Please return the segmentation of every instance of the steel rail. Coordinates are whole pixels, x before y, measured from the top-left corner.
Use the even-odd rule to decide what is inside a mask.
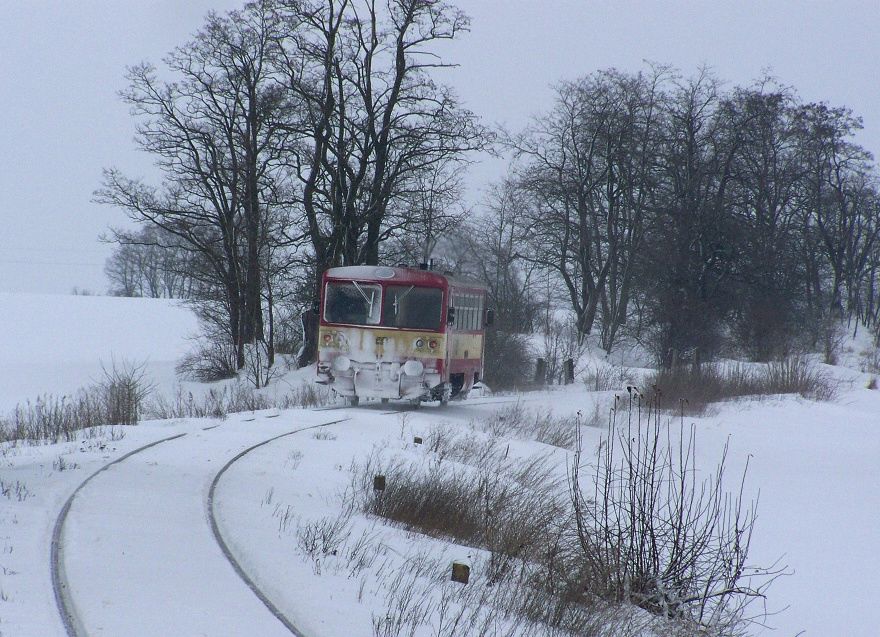
[[[217,473],[211,483],[207,497],[206,510],[209,523],[216,542],[224,555],[238,576],[264,605],[294,637],[305,637],[304,633],[296,627],[292,621],[274,604],[247,573],[233,554],[223,537],[216,519],[215,500],[215,492],[220,480],[224,474],[232,465],[251,452],[263,446],[282,438],[305,431],[323,427],[349,420],[351,418],[344,418],[334,421],[307,426],[272,437],[249,447],[239,453],[227,462]]]
[[[52,534],[50,554],[50,566],[53,591],[57,608],[68,637],[83,637],[87,635],[77,614],[72,600],[70,596],[70,588],[67,581],[63,565],[63,550],[62,539],[65,522],[75,498],[86,485],[94,478],[111,467],[135,455],[160,444],[186,436],[186,432],[158,440],[133,450],[108,463],[93,473],[78,486],[66,501],[56,519]]]

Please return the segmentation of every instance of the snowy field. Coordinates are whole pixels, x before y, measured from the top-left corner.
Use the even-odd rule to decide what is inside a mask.
[[[67,395],[102,377],[102,365],[110,367],[114,361],[145,364],[149,377],[166,389],[174,383],[174,367],[178,359],[191,348],[190,338],[196,334],[198,326],[193,313],[178,302],[163,299],[125,298],[93,296],[18,294],[0,292],[0,363],[3,369],[0,387],[0,412],[6,412],[19,403],[46,394]]]
[[[478,424],[517,400],[534,412],[591,414],[609,404],[614,392],[588,392],[576,385],[559,391],[476,398],[444,408],[429,406],[415,412],[371,403],[359,409],[288,410],[232,415],[224,420],[183,419],[88,431],[76,442],[34,446],[4,445],[0,455],[0,636],[65,635],[56,597],[73,612],[77,635],[284,635],[293,627],[308,637],[371,637],[401,579],[412,571],[461,559],[471,563],[479,579],[480,551],[403,531],[357,511],[342,512],[357,466],[373,454],[424,464],[441,461],[414,438],[426,438],[442,424],[455,435],[485,437]],[[746,496],[761,496],[750,561],[766,566],[780,558],[790,574],[777,580],[769,590],[767,628],[754,627],[753,635],[870,636],[880,635],[880,607],[875,602],[880,555],[875,546],[880,528],[880,391],[866,390],[868,375],[840,367],[827,369],[845,381],[835,402],[818,403],[791,396],[725,403],[709,416],[686,419],[696,425],[698,470],[711,472],[725,443],[729,443],[729,475],[734,476],[749,462]],[[171,391],[173,363],[186,349],[196,324],[188,311],[171,303],[129,299],[0,295],[0,409],[47,392],[67,393],[91,381],[110,357],[145,360],[161,391]],[[546,455],[548,467],[564,476],[569,451],[517,437],[501,441],[512,459]],[[331,552],[309,543],[307,529],[324,529],[337,520],[343,527]],[[589,456],[607,430],[601,426],[583,426],[585,454]],[[53,532],[58,540],[58,573],[51,569]],[[156,441],[162,441],[96,473],[107,464]],[[92,475],[78,492],[58,529],[65,502]],[[264,596],[276,615],[252,592],[245,579]],[[422,628],[417,635],[438,635],[437,625]],[[442,583],[431,594],[439,596],[452,583]]]

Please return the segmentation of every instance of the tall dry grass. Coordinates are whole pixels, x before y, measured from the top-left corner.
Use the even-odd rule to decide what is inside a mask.
[[[791,357],[782,361],[756,366],[750,366],[740,363],[703,365],[698,368],[679,367],[668,370],[660,370],[646,379],[645,385],[655,393],[659,392],[663,405],[687,414],[703,414],[711,404],[735,398],[784,394],[796,394],[809,399],[826,401],[835,399],[839,388],[838,383],[829,375],[805,357]]]

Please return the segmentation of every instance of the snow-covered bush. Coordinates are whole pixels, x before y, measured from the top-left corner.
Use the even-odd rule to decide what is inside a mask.
[[[333,401],[330,391],[313,383],[303,383],[292,387],[288,393],[280,394],[268,393],[256,390],[253,386],[241,381],[237,381],[218,387],[209,389],[204,395],[197,396],[178,387],[173,396],[156,395],[144,406],[144,416],[154,419],[193,418],[225,418],[228,414],[276,408],[280,409],[307,408],[326,405]]]
[[[551,317],[542,324],[541,332],[543,336],[540,356],[544,359],[546,366],[546,382],[553,382],[564,383],[564,369],[565,361],[571,360],[577,365],[586,348],[586,339],[579,341],[573,317],[566,320]]]
[[[557,416],[552,413],[529,410],[519,403],[497,410],[485,418],[472,422],[470,426],[499,438],[512,438],[537,441],[555,447],[573,449],[578,425],[576,416]]]
[[[614,365],[600,361],[588,366],[582,376],[585,387],[589,391],[622,391],[629,384],[633,383],[631,375],[625,367]]]
[[[145,364],[126,361],[118,362],[114,360],[109,367],[102,366],[103,374],[103,379],[93,386],[92,391],[96,393],[104,404],[106,424],[125,425],[137,424],[139,419],[145,399],[154,391],[154,385],[146,379]]]
[[[211,382],[236,377],[236,355],[234,345],[227,339],[205,335],[195,340],[195,344],[193,350],[182,358],[175,368],[179,377],[205,382]]]
[[[245,362],[244,373],[246,379],[253,387],[258,389],[266,386],[279,374],[279,369],[274,365],[270,363],[270,357],[267,342],[259,340],[254,343],[244,345]]]

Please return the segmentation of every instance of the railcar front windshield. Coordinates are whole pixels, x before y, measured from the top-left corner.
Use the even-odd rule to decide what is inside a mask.
[[[441,324],[443,291],[438,288],[418,287],[411,285],[388,285],[385,291],[382,324],[391,327],[427,330],[439,330]]]
[[[357,325],[378,325],[381,317],[381,289],[380,285],[352,281],[350,282],[331,282],[327,284],[324,311],[324,318],[327,322]]]

